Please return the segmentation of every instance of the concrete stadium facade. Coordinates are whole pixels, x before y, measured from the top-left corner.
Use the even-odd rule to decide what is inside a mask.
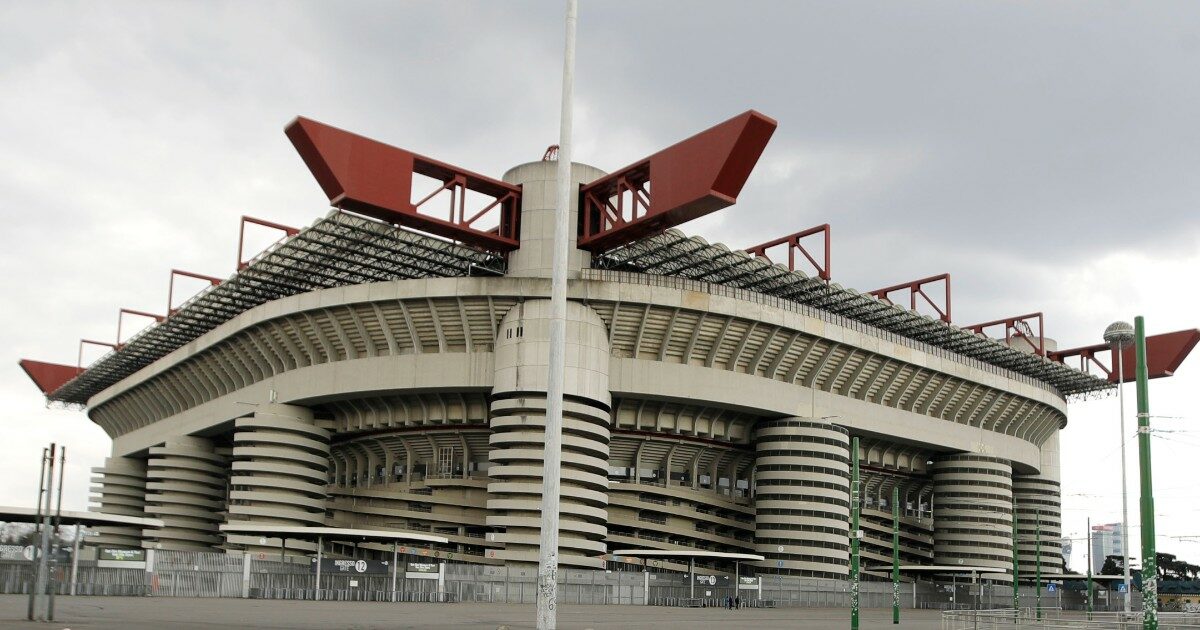
[[[1058,440],[1066,421],[1065,396],[1045,383],[821,312],[681,278],[595,269],[588,251],[572,248],[563,447],[561,560],[564,565],[599,568],[621,560],[608,555],[611,548],[694,549],[762,554],[757,572],[844,578],[849,565],[850,436],[860,437],[865,567],[891,563],[892,487],[900,488],[902,563],[995,566],[999,575],[1011,568],[1015,543],[1022,573],[1031,574],[1039,555],[1044,573],[1061,571]],[[435,533],[451,541],[432,549],[469,563],[536,563],[540,510],[555,162],[535,162],[509,170],[504,181],[521,186],[521,247],[509,255],[504,276],[425,278],[358,284],[305,292],[254,306],[97,393],[87,401],[89,416],[113,438],[113,455],[95,473],[96,510],[163,519],[162,529],[105,528],[102,543],[167,549],[278,548],[278,540],[220,533],[223,523],[318,525]],[[582,184],[604,173],[576,164],[572,178]],[[311,552],[313,543],[291,542],[289,553]],[[1033,542],[1035,521],[1041,526],[1041,547]]]

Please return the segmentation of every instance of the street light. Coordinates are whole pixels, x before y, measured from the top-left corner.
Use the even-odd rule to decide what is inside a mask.
[[[1110,345],[1115,356],[1115,367],[1118,377],[1118,390],[1120,425],[1122,522],[1123,579],[1125,587],[1123,602],[1124,610],[1127,614],[1131,611],[1131,586],[1129,562],[1129,540],[1128,523],[1126,450],[1125,445],[1126,439],[1123,394],[1123,350],[1132,344],[1135,336],[1134,327],[1125,321],[1111,323],[1103,333],[1103,340]],[[1091,552],[1089,548],[1089,565],[1091,561]]]

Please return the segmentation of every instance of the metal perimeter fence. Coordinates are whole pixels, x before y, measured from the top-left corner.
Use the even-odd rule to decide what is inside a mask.
[[[1062,630],[1081,629],[1104,630],[1141,630],[1143,622],[1141,613],[1103,612],[1086,613],[1078,611],[1066,611],[1055,608],[1042,609],[1039,616],[1037,609],[1023,608],[1019,609],[971,610],[946,611],[942,613],[941,630]],[[1200,613],[1160,612],[1158,616],[1160,630],[1200,630]]]
[[[382,563],[366,563],[368,572],[324,571],[318,586],[311,559],[303,557],[283,558],[237,552],[198,552],[157,550],[147,554],[144,563],[126,567],[109,562],[80,559],[77,565],[61,564],[53,569],[55,592],[66,595],[212,597],[313,600],[535,603],[537,569],[435,561],[425,557],[402,555],[394,568]],[[699,575],[692,581],[686,574],[630,572],[565,568],[560,570],[558,598],[561,603],[681,606],[724,606],[727,598],[739,597],[744,607],[850,607],[849,581],[765,575],[738,585],[730,579]],[[1011,607],[1011,589],[1001,585],[946,585],[923,582],[900,584],[900,605],[905,608],[963,609]],[[33,563],[25,560],[0,560],[0,594],[28,593],[32,587]],[[867,581],[860,583],[860,605],[865,608],[886,608],[892,606],[892,583]],[[1042,606],[1083,609],[1082,594],[1057,592],[1057,596],[1043,593]],[[1034,606],[1037,600],[1031,587],[1022,587],[1021,606]]]

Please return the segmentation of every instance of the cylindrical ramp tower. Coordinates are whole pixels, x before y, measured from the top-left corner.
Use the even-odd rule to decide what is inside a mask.
[[[225,504],[227,474],[225,458],[215,453],[212,442],[207,439],[187,436],[172,439],[163,445],[150,448],[146,468],[146,515],[163,520],[164,526],[160,529],[144,529],[145,546],[158,549],[185,550],[208,550],[222,543],[218,530]]]
[[[93,468],[92,489],[93,505],[90,511],[125,516],[146,517],[146,468],[143,460],[126,457],[111,457],[105,459],[104,466]],[[142,547],[142,530],[136,526],[122,526],[112,525],[99,527],[99,534],[88,542],[98,546],[132,548]]]
[[[495,534],[495,540],[505,545],[494,557],[517,563],[536,563],[538,559],[545,423],[550,302],[544,299],[515,304],[502,320],[495,352],[495,380],[488,422],[492,427],[486,525],[503,531]],[[600,317],[585,305],[570,301],[567,308],[565,397],[564,402],[561,502],[560,564],[601,568],[607,532],[607,481],[611,415],[608,382],[609,352],[606,329]]]
[[[1013,490],[1017,513],[1019,571],[1022,576],[1033,576],[1037,568],[1037,555],[1041,555],[1041,570],[1043,574],[1060,573],[1063,567],[1061,532],[1061,489],[1058,481],[1039,475],[1018,475],[1014,477]],[[1038,545],[1040,527],[1040,550]]]
[[[1007,572],[1012,566],[1012,466],[1007,460],[981,455],[964,453],[940,457],[933,465],[934,564],[994,567],[1000,572]]]
[[[814,577],[844,577],[848,575],[850,498],[849,489],[849,439],[846,429],[823,421],[793,417],[759,422],[755,428],[755,545],[757,552],[768,559],[759,565],[767,571]]]
[[[304,407],[280,404],[260,405],[253,416],[236,419],[235,426],[229,512],[230,524],[259,524],[321,526],[325,525],[325,509],[330,447],[330,432],[314,424],[312,412]],[[228,535],[229,543],[255,547],[261,546],[259,535]],[[314,544],[289,541],[288,550],[315,550]],[[268,546],[277,546],[280,542],[268,540]]]

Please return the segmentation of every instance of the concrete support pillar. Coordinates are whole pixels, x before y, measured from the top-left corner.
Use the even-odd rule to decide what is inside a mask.
[[[280,404],[261,404],[253,416],[236,419],[232,457],[228,518],[229,523],[321,526],[325,524],[326,496],[330,451],[328,431],[315,425],[311,411],[303,407]],[[278,538],[268,538],[265,542],[258,536],[228,535],[228,543],[246,546],[248,551],[278,551],[282,545]],[[315,544],[288,540],[285,552],[306,553],[315,549]]]
[[[932,465],[934,492],[933,500],[934,564],[996,567],[999,572],[1007,572],[1012,566],[1012,466],[1007,460],[977,454],[963,453],[941,457]]]
[[[767,559],[757,564],[763,571],[825,577],[845,578],[848,574],[850,497],[849,492],[849,437],[846,429],[821,420],[792,417],[758,422],[754,430],[756,495],[755,502],[755,549]]]
[[[550,277],[553,266],[553,245],[556,198],[557,161],[541,161],[524,164],[510,169],[503,177],[504,181],[522,186],[522,202],[520,228],[521,247],[510,254],[506,275],[514,277]],[[568,233],[570,239],[569,252],[568,278],[579,278],[579,270],[590,266],[590,255],[587,251],[575,248],[578,214],[578,195],[572,195],[569,212],[570,222]],[[571,173],[572,184],[576,186],[603,177],[606,173],[597,168],[574,162]]]
[[[1023,576],[1033,576],[1036,570],[1037,556],[1040,552],[1043,574],[1059,572],[1063,567],[1061,533],[1061,493],[1059,461],[1059,432],[1056,431],[1041,447],[1040,473],[1035,475],[1015,475],[1013,485],[1018,520],[1018,554],[1019,570]],[[1040,519],[1041,526],[1041,549],[1037,548],[1037,526]]]
[[[215,453],[213,443],[207,439],[187,436],[169,439],[164,445],[150,448],[146,471],[146,515],[164,521],[164,528],[143,530],[146,547],[159,549],[208,551],[222,542],[218,530],[224,503],[226,484],[226,462],[224,457]]]
[[[105,460],[104,466],[92,468],[92,495],[90,511],[136,517],[146,517],[146,466],[143,460],[126,457],[110,457]],[[96,545],[111,547],[134,548],[140,547],[142,542],[142,531],[137,526],[104,526],[98,528],[99,534],[88,541]]]
[[[492,428],[486,525],[505,530],[494,538],[505,545],[495,555],[512,563],[537,563],[538,555],[546,393],[550,301],[534,300],[516,304],[502,320],[495,352],[495,382],[488,420]],[[609,351],[606,328],[598,315],[584,304],[568,302],[565,393],[563,433],[560,565],[602,568],[607,530],[607,480],[611,417],[608,384]]]

